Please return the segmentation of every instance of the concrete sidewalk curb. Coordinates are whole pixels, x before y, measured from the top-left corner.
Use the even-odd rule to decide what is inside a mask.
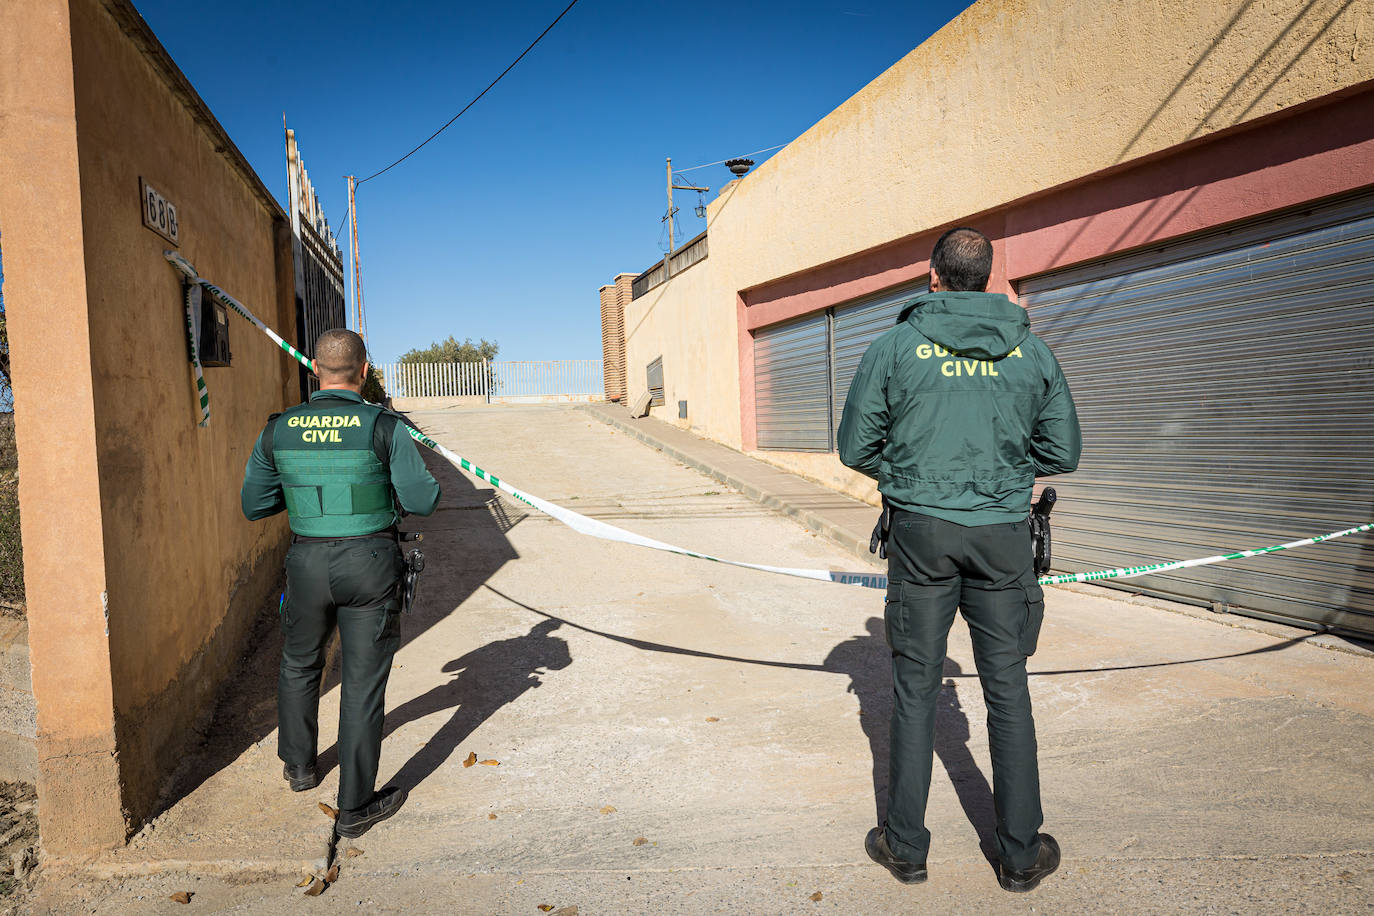
[[[660,451],[678,461],[738,491],[758,503],[795,519],[808,529],[827,538],[848,551],[866,564],[875,568],[885,568],[874,562],[873,555],[868,552],[868,537],[858,537],[852,532],[817,513],[799,506],[769,491],[713,465],[707,461],[678,449],[654,434],[652,426],[663,422],[649,418],[634,420],[617,416],[604,407],[587,405],[578,409]],[[709,440],[702,441],[714,446],[720,445]],[[854,500],[856,506],[867,505]],[[770,470],[779,470],[768,466]]]

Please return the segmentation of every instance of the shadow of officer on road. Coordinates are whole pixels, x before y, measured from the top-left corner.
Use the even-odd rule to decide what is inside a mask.
[[[866,621],[867,635],[852,637],[831,650],[822,666],[824,670],[848,675],[851,679],[847,690],[857,696],[860,704],[860,724],[870,744],[875,809],[879,823],[885,818],[889,777],[889,728],[893,705],[891,671],[891,650],[887,642],[883,618],[871,617]],[[959,697],[956,680],[968,677],[954,660],[946,658],[943,671],[946,679],[937,700],[935,751],[950,778],[966,816],[977,832],[982,852],[993,864],[996,860],[994,803],[990,786],[969,749],[970,724]]]
[[[850,681],[847,691],[856,695],[860,705],[860,724],[870,744],[874,800],[879,821],[885,815],[888,788],[889,724],[893,704],[889,648],[886,641],[883,619],[871,616],[866,622],[867,635],[853,637],[834,647],[823,662],[823,670],[849,675]]]
[[[568,667],[572,661],[567,641],[551,634],[561,625],[555,620],[542,620],[525,635],[491,642],[445,664],[442,671],[455,677],[389,712],[385,719],[384,736],[388,736],[406,724],[442,710],[455,709],[454,713],[400,769],[390,782],[410,791],[433,774],[476,729],[500,709],[542,684],[541,675]]]
[[[987,779],[976,762],[968,745],[971,733],[969,720],[962,707],[955,678],[964,676],[961,668],[954,660],[946,658],[943,671],[945,680],[937,699],[936,716],[935,751],[950,778],[965,815],[977,832],[981,851],[995,869],[997,862],[995,833],[996,817],[993,794]]]

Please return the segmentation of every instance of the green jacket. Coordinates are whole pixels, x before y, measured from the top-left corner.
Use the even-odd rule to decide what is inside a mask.
[[[425,467],[415,444],[396,415],[364,400],[354,391],[332,389],[313,392],[308,401],[270,419],[247,462],[241,494],[243,512],[248,519],[257,520],[287,509],[294,533],[322,537],[356,535],[385,529],[399,522],[398,507],[410,513],[427,516],[435,510],[441,488]]]
[[[1077,468],[1081,450],[1081,435],[1074,404],[1059,364],[1045,343],[1030,332],[1027,312],[1003,295],[971,292],[938,292],[918,297],[903,310],[895,327],[879,336],[866,351],[850,387],[838,433],[839,456],[843,464],[877,480],[882,494],[897,507],[971,527],[1026,519],[1035,477],[1071,472]]]

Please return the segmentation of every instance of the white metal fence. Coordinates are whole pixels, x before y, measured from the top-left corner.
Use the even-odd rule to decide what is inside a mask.
[[[488,361],[457,363],[394,363],[379,366],[387,393],[393,397],[480,397],[492,403],[579,401],[603,400],[604,382],[601,360],[555,360],[551,361]]]

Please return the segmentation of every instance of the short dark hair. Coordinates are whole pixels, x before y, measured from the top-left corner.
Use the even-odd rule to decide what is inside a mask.
[[[969,227],[958,227],[946,231],[937,241],[932,252],[930,265],[939,275],[943,288],[952,291],[985,291],[990,277],[993,254],[992,246],[987,237],[977,230]]]
[[[315,357],[318,374],[322,377],[327,375],[333,378],[352,378],[359,375],[363,366],[368,361],[365,343],[357,333],[347,329],[335,328],[323,332],[317,339],[315,349]]]

